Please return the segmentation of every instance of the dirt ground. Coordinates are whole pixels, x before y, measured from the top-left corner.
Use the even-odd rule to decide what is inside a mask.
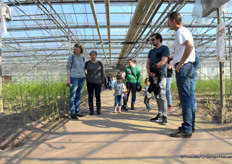
[[[33,114],[33,118],[28,117],[26,113],[24,117],[21,113],[12,112],[5,110],[4,109],[4,113],[0,113],[0,151],[3,150],[9,150],[13,148],[21,146],[27,143],[28,142],[30,142],[40,136],[40,134],[46,131],[53,126],[68,119],[68,111],[61,111],[60,114],[60,118],[59,120],[57,114],[55,118],[51,117],[51,111],[48,111],[48,115],[50,119],[49,121],[49,119],[45,121],[43,114],[43,107],[41,106],[40,108],[34,109]]]
[[[52,128],[66,123],[69,119],[68,105],[65,110],[60,110],[60,120],[56,114],[56,118],[52,117],[52,111],[48,110],[47,113],[47,120],[44,120],[43,113],[44,109],[42,105],[41,107],[33,109],[33,118],[28,117],[26,112],[24,118],[21,113],[9,112],[5,108],[4,113],[0,113],[0,151],[5,151],[16,148],[28,143],[32,142],[42,134],[48,132]],[[198,105],[196,122],[206,122],[208,126],[213,126],[218,127],[218,121],[216,116],[215,118],[215,113],[208,109],[206,101],[204,97],[198,96],[197,99]],[[221,127],[220,125],[221,131],[225,131],[232,128],[231,123],[222,125]],[[174,93],[173,96],[173,105],[179,105],[178,95]],[[82,109],[84,109],[82,113],[88,114],[88,107],[86,103],[82,103]],[[136,98],[143,99],[142,95]],[[61,107],[63,103],[61,101],[60,105]],[[214,104],[215,108],[218,106]],[[181,113],[180,116],[181,118]]]

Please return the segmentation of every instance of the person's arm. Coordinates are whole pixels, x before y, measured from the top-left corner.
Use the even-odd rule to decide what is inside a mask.
[[[124,72],[125,72],[125,78],[128,82],[128,80],[127,77],[128,79],[127,74],[128,76],[127,66]]]
[[[154,73],[150,72],[150,58],[148,58],[147,61],[146,66],[147,72],[149,76],[154,77],[156,75]]]
[[[148,75],[150,74],[150,58],[147,58],[146,67]]]
[[[173,69],[173,65],[174,65],[173,59],[171,59],[168,65],[168,69]]]
[[[163,46],[163,49],[161,55],[161,61],[158,62],[157,65],[158,68],[161,68],[167,63],[168,59],[168,58],[170,54],[169,48],[167,46]]]
[[[67,85],[70,86],[71,84],[70,75],[70,71],[67,71]]]
[[[122,93],[125,93],[126,89],[124,84],[122,84]]]
[[[185,49],[182,57],[180,61],[176,67],[176,72],[179,72],[180,68],[183,66],[185,61],[187,60],[191,53],[194,48],[194,46],[192,42],[193,41],[187,40],[184,42],[185,48]]]
[[[160,62],[158,62],[157,67],[160,68],[162,67],[167,63],[168,57],[164,56],[162,57]]]
[[[88,61],[86,61],[85,64],[85,74],[87,77],[87,65]]]
[[[101,66],[101,74],[102,84],[104,87],[104,68],[102,63],[100,64]]]
[[[137,66],[137,81],[138,85],[137,83],[138,86],[136,87],[140,86],[141,80],[141,75],[140,70]]]
[[[71,71],[70,73],[71,69],[71,59],[69,56],[67,63],[67,85],[70,86],[71,84],[71,78],[70,80],[71,76]]]
[[[117,90],[117,82],[115,83],[113,83],[113,89],[116,90]]]

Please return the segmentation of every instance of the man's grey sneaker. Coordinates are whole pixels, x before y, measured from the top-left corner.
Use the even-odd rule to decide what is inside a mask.
[[[150,121],[162,122],[162,117],[160,113],[154,118],[151,118]]]
[[[168,123],[167,116],[163,116],[162,119],[162,123],[163,125],[167,125]]]
[[[192,133],[196,132],[195,131],[195,127],[192,127]],[[181,127],[178,127],[178,131],[181,131]]]
[[[183,133],[180,129],[180,131],[176,132],[170,134],[170,137],[174,137],[183,138],[191,138],[192,137],[192,133],[184,132]]]

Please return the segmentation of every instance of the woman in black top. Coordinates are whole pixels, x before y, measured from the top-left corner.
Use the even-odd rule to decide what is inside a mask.
[[[101,87],[104,87],[104,70],[103,65],[101,62],[96,60],[97,56],[97,52],[95,51],[91,51],[89,55],[90,55],[91,60],[87,61],[85,64],[85,70],[87,70],[86,77],[87,84],[88,96],[89,105],[90,115],[92,115],[94,114],[93,105],[93,90],[95,90],[96,102],[97,110],[97,114],[100,115],[101,113],[101,99],[100,95],[101,91]]]

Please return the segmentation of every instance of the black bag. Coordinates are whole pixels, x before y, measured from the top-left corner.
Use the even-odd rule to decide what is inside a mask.
[[[138,92],[140,92],[142,89],[141,83],[138,87],[138,82],[136,82],[136,87],[137,85],[136,90]],[[135,77],[136,81],[137,81],[137,79],[134,73],[134,72],[130,66],[130,68],[131,72],[134,77]]]
[[[142,87],[141,84],[139,86],[137,86],[136,91],[139,92],[142,90]],[[139,87],[139,88],[138,88]]]

